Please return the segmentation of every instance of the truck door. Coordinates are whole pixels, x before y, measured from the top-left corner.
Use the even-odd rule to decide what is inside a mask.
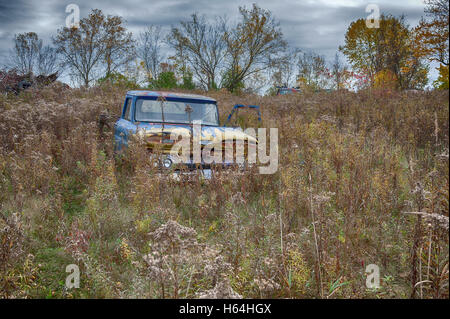
[[[124,147],[126,148],[128,144],[128,140],[130,133],[135,132],[135,126],[132,121],[132,97],[127,97],[125,101],[124,106],[122,110],[121,118],[116,122],[114,130],[115,146],[115,151],[122,151]]]

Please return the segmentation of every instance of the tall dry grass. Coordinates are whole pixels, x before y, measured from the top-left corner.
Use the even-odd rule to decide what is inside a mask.
[[[112,87],[67,90],[55,85],[39,91],[28,91],[17,97],[1,97],[0,109],[0,296],[5,297],[183,298],[187,297],[310,298],[448,298],[449,112],[448,91],[412,93],[374,91],[321,93],[274,97],[236,96],[220,91],[207,94],[218,100],[222,123],[235,103],[258,104],[262,109],[263,124],[258,124],[256,116],[240,114],[238,122],[245,127],[277,127],[279,131],[280,167],[274,175],[260,175],[251,170],[242,175],[220,171],[209,183],[197,178],[176,181],[155,171],[148,161],[148,154],[135,144],[125,157],[114,161],[111,130],[106,127],[100,133],[97,120],[101,113],[112,119],[119,115],[125,90]],[[81,272],[81,289],[65,290],[65,267],[72,263],[79,265]],[[365,288],[365,266],[376,263],[381,269],[381,288],[376,290]]]

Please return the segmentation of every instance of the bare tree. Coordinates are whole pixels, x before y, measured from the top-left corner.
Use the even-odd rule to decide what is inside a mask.
[[[217,22],[213,24],[208,23],[204,15],[200,17],[196,14],[191,14],[191,20],[181,22],[180,27],[173,27],[170,34],[169,41],[170,45],[177,51],[177,56],[182,62],[186,61],[203,87],[208,90],[216,87],[218,72],[222,65],[226,51],[226,44],[224,40],[223,35],[226,30],[226,20],[223,18],[216,18]],[[186,66],[182,66],[183,71],[186,71]]]
[[[124,22],[122,18],[118,16],[108,16],[104,22],[105,44],[104,62],[106,67],[105,76],[107,77],[114,72],[118,71],[118,69],[129,63],[135,56],[135,44],[131,32],[127,32],[123,24]]]
[[[137,56],[143,61],[148,83],[152,80],[156,80],[158,78],[160,71],[160,65],[165,57],[162,52],[163,37],[160,26],[150,25],[145,31],[141,32],[139,36],[138,41]]]
[[[338,52],[336,52],[333,64],[331,66],[331,73],[333,80],[333,85],[334,89],[339,90],[344,88],[345,82],[348,78],[348,68],[347,66],[341,59]]]
[[[33,32],[29,32],[16,35],[14,41],[14,47],[12,51],[11,61],[13,66],[20,74],[24,75],[33,73],[36,61],[38,57],[40,50],[42,46],[42,40],[39,39],[37,34]]]
[[[326,67],[326,63],[324,57],[313,52],[304,52],[300,57],[298,61],[298,69],[299,81],[308,88],[316,90],[326,88],[328,80],[327,77],[329,71]]]
[[[39,51],[37,59],[37,72],[41,75],[49,76],[48,75],[61,72],[61,67],[58,54],[55,48],[47,45],[47,46],[42,47]]]
[[[94,72],[99,66],[105,53],[105,45],[103,27],[106,18],[100,10],[94,8],[87,18],[81,19],[79,24],[79,28],[73,27],[69,28],[65,27],[59,30],[56,37],[54,39],[54,43],[58,51],[62,56],[65,63],[71,71],[71,76],[88,87],[95,77]]]
[[[60,66],[56,49],[48,45],[43,47],[43,42],[35,32],[29,32],[16,35],[14,39],[14,47],[11,53],[11,66],[22,75],[32,76],[36,74],[47,76],[51,74],[58,73],[60,72]]]
[[[244,6],[239,8],[242,20],[236,27],[224,33],[224,37],[227,45],[227,67],[226,76],[224,80],[224,86],[231,91],[235,91],[239,84],[243,82],[250,75],[264,71],[275,65],[280,52],[284,51],[287,45],[283,38],[281,30],[278,23],[274,19],[270,11],[260,8],[254,3],[252,9],[246,9]]]
[[[267,72],[256,72],[258,73],[253,73],[247,77],[246,78],[244,82],[242,84],[242,92],[247,93],[257,94],[261,93],[263,89],[271,84],[271,73]],[[237,91],[241,91],[240,89]]]
[[[292,48],[285,54],[280,57],[279,62],[274,66],[272,74],[272,79],[273,83],[277,86],[290,87],[296,82],[296,78],[298,66],[298,62],[301,52],[298,48]]]

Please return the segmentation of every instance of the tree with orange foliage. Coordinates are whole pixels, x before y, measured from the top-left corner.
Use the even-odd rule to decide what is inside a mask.
[[[339,48],[347,57],[353,68],[356,72],[367,74],[370,80],[368,84],[374,86],[376,77],[379,72],[383,72],[378,77],[386,75],[388,70],[394,76],[390,79],[396,79],[398,89],[422,88],[426,85],[428,69],[423,63],[423,57],[415,53],[415,41],[414,32],[410,30],[403,16],[399,17],[381,15],[379,28],[367,28],[365,19],[360,19],[351,23],[345,35],[345,44]],[[384,83],[384,81],[378,81],[377,84]]]
[[[433,83],[436,88],[443,89],[449,89],[449,6],[449,2],[446,0],[426,0],[427,7],[425,8],[426,18],[422,18],[419,24],[415,29],[416,35],[416,43],[417,53],[422,56],[427,57],[432,61],[440,62],[440,66],[436,69],[439,71],[439,78]]]
[[[373,86],[377,88],[392,89],[398,89],[398,80],[396,76],[393,72],[388,69],[385,70],[379,71],[376,75],[375,74]]]
[[[449,89],[449,66],[446,66],[442,64],[437,68],[439,72],[439,76],[438,79],[433,82],[433,85],[438,89]]]
[[[449,65],[449,2],[446,0],[426,0],[427,7],[425,8],[425,12],[428,19],[422,18],[419,24],[416,28],[418,49],[422,55],[429,56],[432,61],[436,61],[447,66]]]

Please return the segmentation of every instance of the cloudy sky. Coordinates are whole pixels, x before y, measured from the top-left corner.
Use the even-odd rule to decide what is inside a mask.
[[[352,21],[359,18],[364,18],[368,16],[365,10],[368,4],[377,4],[382,13],[397,15],[405,14],[408,22],[412,26],[416,25],[423,14],[424,6],[423,0],[319,0],[156,0],[114,0],[110,1],[90,0],[0,0],[0,67],[4,64],[11,48],[14,34],[31,31],[35,32],[48,43],[57,30],[65,25],[65,21],[68,14],[65,12],[66,6],[72,3],[79,6],[81,18],[86,17],[92,8],[100,8],[105,14],[120,15],[126,20],[129,30],[136,34],[150,24],[158,24],[167,29],[181,20],[188,18],[191,13],[196,12],[210,16],[225,15],[231,20],[238,18],[238,7],[242,5],[251,6],[255,1],[259,6],[271,11],[280,23],[285,37],[291,46],[306,50],[313,50],[331,59],[334,55],[339,45],[343,44],[345,31]]]

